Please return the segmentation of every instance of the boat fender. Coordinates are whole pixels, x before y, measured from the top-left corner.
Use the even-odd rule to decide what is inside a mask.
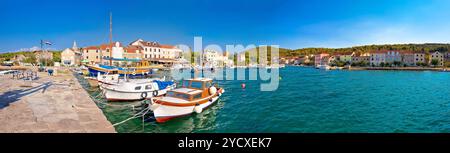
[[[209,93],[211,95],[215,95],[217,92],[217,88],[212,86],[211,88],[210,86]]]
[[[132,75],[136,75],[136,72],[134,71],[133,70]]]
[[[144,99],[146,99],[148,95],[147,96],[147,92],[142,92],[141,94],[141,98]]]
[[[196,113],[200,113],[204,110],[199,106],[195,106],[194,109],[194,110]]]
[[[153,94],[154,97],[158,96],[158,90],[154,90],[152,94]]]
[[[155,104],[150,105],[150,110],[154,111],[155,110],[160,107],[160,104],[155,103]]]

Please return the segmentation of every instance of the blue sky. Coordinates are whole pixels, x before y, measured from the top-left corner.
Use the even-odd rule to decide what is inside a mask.
[[[108,42],[109,11],[113,12],[113,40],[128,43],[138,38],[151,41],[157,41],[164,44],[193,44],[193,36],[202,36],[204,45],[210,44],[277,45],[281,47],[294,49],[308,47],[345,47],[370,44],[419,43],[450,43],[450,1],[438,0],[317,0],[303,1],[299,0],[285,1],[265,0],[251,1],[229,0],[225,1],[193,0],[178,1],[174,0],[155,1],[149,0],[136,0],[122,1],[100,0],[56,1],[42,0],[38,1],[6,0],[0,6],[0,52],[13,51],[39,46],[39,40],[44,39],[53,42],[52,49],[63,49],[71,46],[74,40],[81,46],[97,45]]]

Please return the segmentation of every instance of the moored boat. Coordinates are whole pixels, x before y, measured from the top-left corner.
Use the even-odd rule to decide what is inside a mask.
[[[329,70],[332,68],[330,66],[326,65],[319,65],[315,68],[320,69]]]
[[[153,112],[157,122],[165,122],[171,119],[175,118],[189,115],[195,112],[200,114],[202,111],[218,101],[219,97],[224,93],[224,89],[213,86],[212,79],[202,78],[197,78],[195,79],[184,80],[182,87],[167,92],[166,96],[156,97],[152,98],[151,102],[152,104],[150,107]]]
[[[130,101],[147,99],[152,97],[159,96],[165,94],[169,90],[173,90],[176,86],[173,81],[167,81],[143,79],[136,79],[138,80],[127,81],[123,81],[117,84],[102,84],[101,87],[104,93],[105,98],[109,101]]]
[[[89,71],[89,74],[95,76],[97,76],[97,74],[120,74],[118,75],[122,77],[126,75],[127,75],[130,77],[142,77],[151,74],[151,72],[149,69],[137,68],[125,68],[113,66],[102,65],[98,64],[100,65],[93,65],[87,66]]]

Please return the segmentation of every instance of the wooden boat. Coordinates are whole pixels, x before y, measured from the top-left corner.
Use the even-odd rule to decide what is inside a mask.
[[[152,98],[151,103],[150,109],[154,112],[154,116],[157,122],[165,122],[171,119],[178,117],[189,115],[195,112],[200,113],[216,102],[219,98],[224,92],[224,89],[213,86],[212,79],[202,78],[197,78],[195,79],[184,80],[182,88],[175,89],[167,92],[167,94],[161,97],[156,97]]]
[[[104,95],[108,101],[132,101],[139,100],[148,99],[155,96],[159,96],[165,94],[169,90],[173,90],[176,86],[173,81],[163,81],[155,79],[151,80],[147,79],[137,79],[135,80],[123,81],[117,84],[102,84],[101,87],[104,93]]]
[[[97,76],[97,74],[120,74],[118,75],[122,77],[126,75],[127,75],[130,77],[142,77],[151,74],[151,72],[149,68],[147,66],[143,67],[135,67],[125,68],[113,66],[102,65],[98,64],[99,65],[91,65],[87,66],[89,71],[89,74],[93,76]]]

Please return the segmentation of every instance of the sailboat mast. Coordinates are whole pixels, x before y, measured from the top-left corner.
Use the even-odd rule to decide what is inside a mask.
[[[112,66],[112,14],[110,11],[110,28],[109,41],[110,45],[109,43],[110,47],[110,52],[109,61],[109,65]]]

